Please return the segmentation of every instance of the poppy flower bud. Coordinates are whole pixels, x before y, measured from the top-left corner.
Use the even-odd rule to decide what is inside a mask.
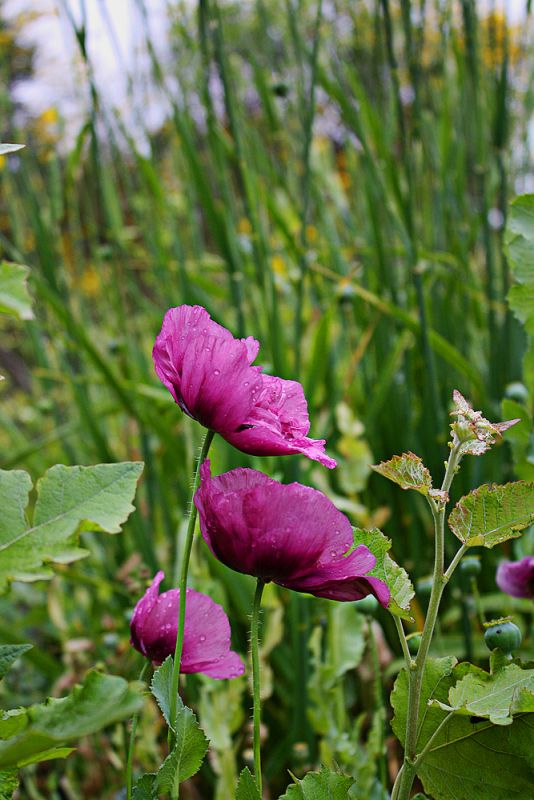
[[[244,673],[244,664],[239,655],[230,650],[230,624],[223,608],[206,595],[187,588],[184,638],[180,669],[182,673],[203,673],[213,678],[236,678]],[[135,607],[130,623],[131,644],[148,659],[159,665],[170,655],[174,655],[176,645],[180,591],[174,588],[159,595],[159,586],[165,576],[161,570],[156,575],[151,585]]]

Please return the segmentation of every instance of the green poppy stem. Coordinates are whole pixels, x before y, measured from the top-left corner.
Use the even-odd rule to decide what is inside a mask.
[[[259,652],[259,620],[262,595],[265,583],[262,579],[258,578],[254,598],[251,622],[251,647],[252,669],[253,693],[253,741],[254,763],[254,774],[260,797],[262,794],[261,749],[260,735],[261,721],[260,673]]]
[[[197,462],[193,481],[188,524],[185,543],[182,558],[179,588],[179,608],[177,636],[173,662],[170,713],[171,727],[169,727],[168,738],[169,747],[171,750],[175,738],[172,726],[175,720],[176,715],[180,668],[184,638],[187,582],[190,558],[197,516],[197,510],[194,504],[194,497],[200,482],[200,468],[208,454],[215,432],[208,430],[204,439],[199,457]]]

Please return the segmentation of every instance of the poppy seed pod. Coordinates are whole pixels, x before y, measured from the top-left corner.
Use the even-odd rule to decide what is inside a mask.
[[[211,478],[209,460],[201,465],[201,484],[195,496],[195,503],[198,509],[202,535],[214,555],[223,563],[233,569],[294,590],[334,600],[354,601],[373,593],[382,605],[387,607],[390,593],[385,583],[376,577],[366,575],[375,567],[376,558],[364,544],[353,549],[353,532],[349,521],[322,492],[297,483],[284,485],[255,470],[239,469]]]
[[[230,625],[226,614],[221,606],[217,604],[208,596],[187,588],[184,640],[180,668],[181,673],[203,673],[213,678],[236,678],[244,673],[244,665],[239,655],[230,650]],[[135,607],[130,624],[132,645],[155,664],[160,664],[170,655],[174,655],[176,643],[180,591],[174,588],[159,595],[159,586],[165,574],[161,571],[156,574],[151,585]]]
[[[253,455],[264,456],[302,454],[332,469],[337,463],[324,452],[324,440],[316,440],[306,437],[310,427],[306,400],[300,383],[262,374],[261,366],[251,366],[259,351],[259,344],[254,338],[237,339],[225,328],[214,322],[204,307],[184,305],[170,309],[165,315],[161,330],[155,341],[153,356],[156,373],[183,411],[206,427],[218,433],[239,450]]]

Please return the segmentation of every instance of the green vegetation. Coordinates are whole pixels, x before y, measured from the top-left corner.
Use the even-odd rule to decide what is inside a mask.
[[[197,6],[172,5],[168,32],[172,64],[158,61],[148,0],[137,0],[153,74],[149,88],[170,112],[159,130],[147,129],[142,108],[127,109],[136,126],[111,107],[93,78],[84,29],[66,15],[86,80],[79,93],[90,99],[70,147],[63,132],[74,124],[53,110],[24,123],[7,93],[0,94],[3,141],[24,143],[25,149],[0,155],[0,492],[12,501],[0,512],[0,699],[4,708],[40,709],[44,696],[71,694],[58,702],[72,709],[84,691],[103,692],[110,705],[109,722],[128,715],[116,713],[106,680],[137,710],[142,660],[129,645],[129,614],[159,567],[176,586],[201,427],[181,412],[153,373],[151,349],[166,309],[183,303],[202,305],[236,335],[260,340],[265,371],[303,383],[310,413],[311,433],[339,463],[332,472],[300,457],[258,459],[235,451],[218,436],[209,452],[214,472],[251,465],[289,483],[295,479],[323,490],[354,524],[357,537],[379,557],[376,576],[393,575],[392,608],[408,631],[421,632],[427,599],[418,586],[432,570],[431,475],[440,476],[447,453],[448,415],[455,386],[491,420],[520,418],[503,440],[482,458],[465,458],[451,493],[451,528],[464,545],[481,546],[479,576],[458,569],[445,595],[431,654],[437,657],[424,668],[422,707],[431,700],[419,743],[429,746],[422,772],[428,792],[459,791],[467,776],[438,775],[443,753],[468,736],[475,753],[487,742],[484,693],[493,682],[503,686],[497,764],[515,778],[505,788],[520,800],[532,784],[533,762],[523,745],[527,717],[511,720],[524,695],[509,697],[508,684],[522,667],[499,663],[488,674],[483,621],[512,613],[523,637],[520,654],[532,657],[531,600],[507,597],[495,585],[498,560],[534,555],[531,494],[517,481],[534,480],[534,215],[533,195],[518,197],[529,186],[532,146],[527,131],[534,109],[531,20],[510,26],[498,13],[483,14],[477,2],[255,0],[253,3],[199,0]],[[391,715],[383,688],[396,680],[393,730],[402,739],[407,711],[405,676],[394,618],[384,612],[295,595],[268,584],[263,595],[262,670],[263,773],[273,797],[384,800],[390,791],[403,755],[391,734]],[[216,682],[202,675],[187,675],[177,721],[195,731],[195,754],[176,752],[162,792],[176,779],[196,773],[207,737],[210,756],[180,795],[184,800],[256,800],[247,677]],[[20,797],[80,800],[118,798],[124,786],[130,730],[126,722],[74,743],[102,724],[51,734],[49,748],[78,749],[65,758],[24,768]],[[193,542],[190,582],[225,607],[232,623],[234,649],[245,654],[254,583],[251,577],[226,571],[197,538]],[[133,798],[152,797],[155,769],[166,758],[166,728],[155,703],[146,701],[139,713]],[[18,77],[13,30],[0,27],[2,81],[8,87]],[[82,478],[89,496],[56,524],[52,504]],[[123,489],[104,506],[91,502],[91,474],[100,486],[104,469]],[[4,772],[0,742],[0,798],[12,796],[14,776]],[[507,797],[495,782],[469,796],[486,800]],[[464,673],[450,653],[481,665]],[[451,535],[444,544],[449,563],[458,546]],[[22,735],[32,744],[35,722]]]

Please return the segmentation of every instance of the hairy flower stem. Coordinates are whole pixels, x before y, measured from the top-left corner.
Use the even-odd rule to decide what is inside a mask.
[[[207,457],[215,432],[208,430],[205,436],[197,463],[193,480],[188,524],[184,549],[182,556],[179,589],[179,608],[177,634],[173,663],[171,691],[170,720],[174,724],[176,714],[181,660],[183,645],[185,622],[187,582],[190,558],[197,515],[197,510],[194,504],[193,499],[200,482],[200,467]],[[173,728],[169,727],[168,737],[169,749],[173,746],[175,738]],[[173,796],[178,798],[178,793]]]
[[[133,763],[135,747],[135,741],[137,728],[139,717],[139,712],[132,717],[131,729],[128,746],[126,774],[126,800],[131,800],[133,788]],[[140,672],[139,681],[143,681],[150,664],[149,660],[145,662]]]
[[[253,694],[253,742],[254,764],[254,774],[260,797],[262,796],[261,748],[260,736],[261,716],[260,679],[259,648],[259,620],[262,595],[265,583],[262,579],[258,578],[254,598],[251,622],[251,648],[252,670]]]
[[[450,568],[445,572],[444,564],[445,550],[444,544],[445,536],[445,519],[446,503],[429,499],[434,519],[435,553],[432,588],[420,645],[416,658],[411,662],[408,671],[409,683],[404,762],[395,782],[392,795],[393,800],[408,800],[416,773],[416,768],[418,729],[422,684],[426,661],[438,615],[439,607],[444,588],[453,572]],[[450,452],[441,491],[448,493],[462,455],[459,447],[453,446]]]

